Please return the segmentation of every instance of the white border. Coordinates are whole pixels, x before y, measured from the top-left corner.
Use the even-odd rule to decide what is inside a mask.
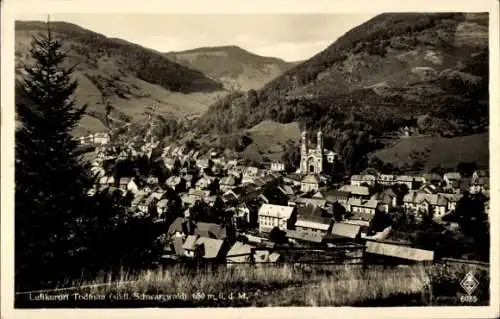
[[[499,306],[499,279],[498,275],[499,263],[499,216],[500,206],[496,196],[500,189],[498,159],[499,139],[494,138],[499,128],[499,70],[499,2],[494,0],[462,0],[438,1],[434,0],[402,1],[375,0],[370,1],[318,0],[242,0],[238,1],[192,0],[142,0],[138,1],[84,0],[3,0],[1,10],[1,23],[2,27],[1,44],[1,116],[1,238],[2,242],[1,257],[1,309],[3,318],[38,318],[45,316],[52,318],[58,315],[75,318],[92,317],[137,317],[146,315],[150,317],[179,316],[198,316],[220,318],[248,317],[255,318],[286,317],[290,318],[315,317],[322,318],[327,316],[393,318],[411,317],[428,318],[491,318],[500,317]],[[13,23],[16,14],[43,13],[193,13],[201,14],[220,13],[224,14],[239,13],[361,13],[404,12],[431,12],[444,11],[467,12],[490,12],[490,131],[491,207],[491,305],[487,307],[443,307],[351,308],[347,307],[303,308],[296,307],[278,308],[174,309],[115,309],[95,310],[85,309],[63,310],[13,310],[13,271],[14,152],[14,40]]]

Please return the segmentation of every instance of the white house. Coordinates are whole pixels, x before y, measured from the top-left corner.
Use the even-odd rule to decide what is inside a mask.
[[[286,230],[288,228],[288,224],[289,220],[294,219],[295,211],[294,207],[285,206],[268,204],[263,204],[258,212],[259,232],[268,232],[275,227],[277,227],[282,230]]]
[[[271,164],[271,171],[273,171],[280,172],[285,170],[285,164],[283,162],[279,161],[273,161]]]

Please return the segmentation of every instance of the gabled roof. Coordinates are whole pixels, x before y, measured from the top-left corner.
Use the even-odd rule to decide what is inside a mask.
[[[295,227],[300,227],[316,229],[327,231],[329,228],[332,222],[330,219],[326,218],[320,218],[322,217],[317,218],[309,216],[307,216],[297,220],[295,224]]]
[[[176,233],[177,232],[183,232],[183,228],[182,226],[184,222],[184,218],[180,217],[177,217],[168,228],[168,235],[172,235]]]
[[[259,210],[258,215],[261,216],[269,216],[282,219],[289,219],[292,215],[294,209],[293,207],[277,205],[267,204],[263,204]]]
[[[321,243],[324,239],[325,235],[318,233],[309,233],[301,231],[295,230],[287,230],[286,233],[286,237],[294,239],[309,242],[317,243]]]
[[[300,204],[310,205],[315,206],[322,208],[324,208],[326,205],[327,200],[315,198],[310,198],[300,197],[296,199],[295,198],[295,203]]]
[[[181,181],[182,180],[181,177],[177,176],[171,176],[167,179],[166,184],[169,185],[178,185]]]
[[[189,235],[184,242],[184,243],[182,246],[183,249],[188,250],[193,250],[195,249],[195,245],[198,238],[198,236],[194,235]]]
[[[254,254],[254,259],[256,263],[269,262],[277,262],[280,256],[280,254],[275,252],[271,253],[267,250],[256,250]]]
[[[196,240],[196,245],[203,245],[204,254],[203,257],[209,259],[218,257],[219,255],[224,242],[223,241],[223,240],[204,237],[201,237]]]
[[[232,262],[243,262],[247,261],[251,254],[253,246],[247,244],[239,241],[236,241],[227,253],[226,258]]]
[[[166,207],[168,203],[168,199],[164,198],[162,199],[157,203],[157,207],[160,208],[164,208]]]
[[[350,198],[347,204],[351,206],[363,207],[372,209],[376,209],[379,203],[378,201],[373,199],[367,200],[363,200],[356,198]]]
[[[227,234],[226,229],[222,224],[210,223],[200,222],[196,222],[194,230],[194,234],[198,235],[202,237],[214,237],[218,239],[222,239],[227,237]]]
[[[448,204],[448,198],[445,196],[440,195],[442,194],[430,194],[425,192],[417,191],[412,191],[407,194],[403,197],[403,202],[410,203],[418,204],[423,202],[426,201],[430,204],[432,205],[445,206]]]
[[[362,175],[352,175],[351,178],[352,181],[362,181],[366,182],[375,181],[376,179],[377,178],[373,175],[366,174]]]
[[[331,233],[332,235],[354,239],[359,234],[361,227],[362,226],[351,224],[344,223],[338,222],[340,223],[335,223],[332,228]]]
[[[400,175],[396,177],[396,182],[413,182],[414,180],[415,179],[411,176],[405,175]]]
[[[342,191],[347,192],[351,194],[364,196],[368,196],[369,194],[369,188],[365,186],[349,185],[344,185],[338,190]]]
[[[223,177],[220,181],[220,185],[225,185],[234,186],[236,183],[235,177],[230,175],[230,176]]]
[[[320,181],[319,177],[315,174],[308,174],[302,179],[301,183],[314,184],[319,184],[320,182]]]
[[[244,168],[243,174],[249,176],[254,176],[258,174],[259,169],[256,167],[248,166]]]
[[[448,179],[449,180],[459,180],[461,178],[461,174],[458,172],[449,172],[444,174],[444,178]]]
[[[372,241],[366,241],[366,247],[365,252],[368,253],[398,258],[415,261],[428,261],[434,259],[434,252],[432,251],[414,248],[406,246],[387,243],[378,242]]]

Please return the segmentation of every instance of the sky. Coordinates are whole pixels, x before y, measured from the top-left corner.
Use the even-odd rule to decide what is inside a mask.
[[[277,57],[289,61],[296,61],[308,59],[328,46],[350,29],[372,18],[375,14],[356,14],[352,13],[342,14],[208,14],[118,14],[103,13],[101,14],[89,13],[87,14],[50,14],[51,21],[64,21],[73,23],[106,36],[120,38],[162,52],[187,50],[205,46],[236,45],[259,55]],[[17,20],[46,20],[46,15],[18,15]]]

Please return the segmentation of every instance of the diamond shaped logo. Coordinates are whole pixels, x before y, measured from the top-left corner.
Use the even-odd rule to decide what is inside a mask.
[[[463,279],[460,283],[460,284],[465,291],[466,291],[468,295],[471,295],[474,291],[479,285],[479,283],[474,276],[472,272],[468,272]]]

